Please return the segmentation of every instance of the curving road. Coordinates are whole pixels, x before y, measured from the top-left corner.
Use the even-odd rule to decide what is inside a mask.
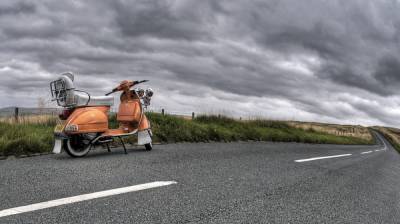
[[[108,153],[104,150],[98,150],[81,159],[70,159],[66,154],[44,156],[0,161],[0,223],[361,223],[400,223],[400,157],[384,138],[377,134],[378,146],[347,146],[286,143],[244,142],[235,143],[179,144],[157,145],[152,152],[146,152],[139,149],[131,149],[128,155],[124,155],[122,149],[113,149],[113,153]]]

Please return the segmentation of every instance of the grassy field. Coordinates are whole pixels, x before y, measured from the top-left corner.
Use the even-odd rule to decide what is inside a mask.
[[[242,140],[291,142],[316,143],[329,144],[373,144],[372,137],[366,137],[362,135],[367,128],[360,128],[360,134],[348,135],[338,135],[332,132],[332,127],[324,129],[318,128],[315,126],[297,126],[289,122],[280,121],[260,120],[239,121],[227,117],[211,116],[199,116],[193,120],[178,117],[169,115],[163,115],[155,113],[147,113],[152,125],[154,136],[154,142],[198,142],[221,141],[225,142]],[[46,116],[21,118],[17,124],[13,119],[0,121],[0,155],[13,155],[30,154],[40,152],[47,152],[51,150],[53,142],[53,138],[52,131],[57,121],[54,117]],[[111,116],[110,126],[117,127],[115,116]],[[126,140],[134,144],[135,138],[130,138]]]
[[[373,141],[373,138],[368,128],[358,125],[341,125],[324,123],[306,122],[291,121],[287,122],[290,126],[298,128],[305,130],[316,130],[314,131],[330,134],[339,136],[343,136],[354,137],[364,139],[369,141]]]

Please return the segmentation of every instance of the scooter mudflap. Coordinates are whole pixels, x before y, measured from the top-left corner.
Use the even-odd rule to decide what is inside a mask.
[[[139,131],[138,134],[138,145],[144,145],[152,142],[152,140],[148,130],[142,130],[144,131]]]
[[[55,139],[55,143],[54,145],[53,152],[54,154],[58,154],[61,153],[62,145],[62,139]]]

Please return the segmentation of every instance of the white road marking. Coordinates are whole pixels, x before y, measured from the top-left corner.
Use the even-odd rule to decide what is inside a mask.
[[[366,152],[361,152],[361,154],[368,154],[374,152],[372,151],[364,151]]]
[[[137,185],[108,190],[102,191],[70,197],[48,201],[29,205],[7,209],[0,211],[0,217],[3,217],[23,213],[44,209],[73,203],[90,200],[98,198],[106,197],[131,192],[139,191],[154,188],[175,184],[178,182],[172,181],[158,181],[154,182]]]
[[[295,160],[295,162],[305,162],[317,160],[326,159],[341,157],[351,156],[353,154],[343,154],[339,155],[328,156],[320,157],[316,157],[305,159],[303,159]],[[385,142],[379,134],[377,134],[378,137],[383,144],[384,147],[381,149],[377,150],[373,150],[369,151],[361,152],[361,154],[365,154],[372,153],[373,151],[377,152],[387,150],[387,146]]]
[[[316,157],[305,159],[294,160],[296,161],[294,162],[304,162],[316,160],[327,159],[341,157],[351,156],[353,154],[343,154],[339,155],[326,156],[322,157]]]
[[[387,148],[387,146],[385,142],[379,134],[377,135],[379,139],[380,139],[384,146],[385,147],[380,150],[386,150]],[[375,149],[375,151],[376,151],[376,150]]]

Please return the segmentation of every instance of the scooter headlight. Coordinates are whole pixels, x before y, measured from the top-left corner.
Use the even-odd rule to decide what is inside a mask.
[[[154,94],[152,89],[150,88],[148,88],[145,93],[146,93],[147,98],[148,97],[152,97],[153,95]]]
[[[70,124],[66,126],[64,130],[66,132],[77,132],[79,130],[78,125],[72,124]]]
[[[141,98],[144,96],[145,92],[143,89],[138,89],[137,92],[138,96]]]

